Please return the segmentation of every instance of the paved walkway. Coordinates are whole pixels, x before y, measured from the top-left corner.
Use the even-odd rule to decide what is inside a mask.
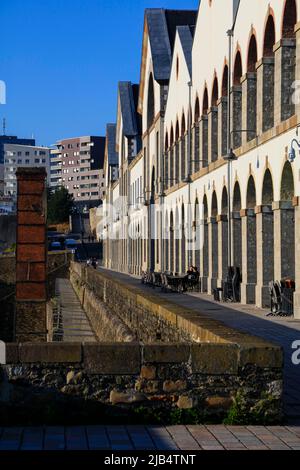
[[[91,326],[84,311],[81,306],[80,302],[73,289],[69,280],[67,279],[56,279],[56,294],[59,300],[61,311],[61,325],[60,332],[62,335],[62,341],[67,342],[96,342],[96,338]]]
[[[237,304],[224,304],[213,301],[211,296],[200,294],[190,294],[162,293],[158,287],[155,291],[156,295],[182,306],[195,310],[202,314],[220,321],[229,326],[279,344],[283,347],[285,356],[284,377],[284,396],[285,412],[289,423],[300,423],[300,365],[296,366],[292,364],[291,358],[293,353],[292,344],[295,340],[300,340],[300,320],[296,320],[292,318],[285,318],[267,317],[267,311],[252,306],[248,306]],[[151,287],[142,285],[137,278],[112,271],[108,271],[113,276],[131,285],[134,285],[147,292],[153,292]]]
[[[215,425],[207,426],[192,426],[171,426],[167,427],[153,426],[92,426],[68,427],[0,428],[0,450],[16,450],[27,451],[50,450],[108,450],[121,451],[144,450],[157,450],[161,451],[176,450],[189,451],[198,450],[300,450],[300,427],[263,427],[251,426],[247,427]]]

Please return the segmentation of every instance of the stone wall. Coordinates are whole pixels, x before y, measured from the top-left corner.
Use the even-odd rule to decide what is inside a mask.
[[[16,216],[14,215],[1,215],[0,213],[0,250],[4,249],[9,248],[14,244],[16,243]]]
[[[104,340],[126,341],[126,337],[139,340],[148,343],[158,341],[168,342],[185,341],[192,341],[192,333],[178,327],[175,313],[168,309],[166,304],[152,295],[139,294],[138,290],[132,286],[127,286],[93,269],[77,263],[72,263],[70,275],[71,282],[89,318],[98,338],[103,339],[103,334],[110,335]],[[115,324],[119,325],[119,332],[115,328]]]
[[[1,255],[0,258],[0,339],[9,342],[13,340],[14,322],[15,299],[14,297],[15,291],[16,271],[15,267],[16,263],[14,255]],[[72,255],[65,252],[48,253],[48,273],[47,277],[48,291],[48,296],[53,298],[56,277],[69,277],[69,265]]]
[[[243,390],[244,413],[248,410],[250,416],[256,410],[253,415],[254,425],[259,418],[263,422],[279,422],[281,418],[282,369],[282,355],[279,348],[261,353],[229,343],[225,344],[157,344],[145,345],[137,343],[127,344],[90,344],[50,343],[30,344],[7,344],[7,365],[0,368],[0,412],[2,425],[23,424],[75,423],[150,422],[168,423],[173,422],[220,422],[227,414],[239,392]]]

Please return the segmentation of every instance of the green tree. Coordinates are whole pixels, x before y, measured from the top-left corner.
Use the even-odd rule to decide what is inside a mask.
[[[53,191],[48,188],[48,207],[47,211],[48,215],[48,224],[55,224],[68,222],[71,211],[74,204],[73,196],[69,193],[67,189],[63,187],[61,187]]]

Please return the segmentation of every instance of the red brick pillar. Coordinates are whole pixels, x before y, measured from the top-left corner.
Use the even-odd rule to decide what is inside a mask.
[[[17,238],[16,261],[16,308],[15,339],[19,342],[38,342],[47,340],[46,321],[46,303],[47,299],[46,278],[47,255],[46,218],[46,172],[44,168],[18,168],[17,173],[18,191],[17,214]]]

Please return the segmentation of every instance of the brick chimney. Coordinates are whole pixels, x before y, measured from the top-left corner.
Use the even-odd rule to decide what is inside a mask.
[[[46,321],[46,307],[47,295],[46,280],[47,258],[46,213],[46,170],[42,168],[19,168],[16,173],[18,189],[17,211],[16,264],[16,303],[15,336],[16,342],[38,342],[47,340]]]

